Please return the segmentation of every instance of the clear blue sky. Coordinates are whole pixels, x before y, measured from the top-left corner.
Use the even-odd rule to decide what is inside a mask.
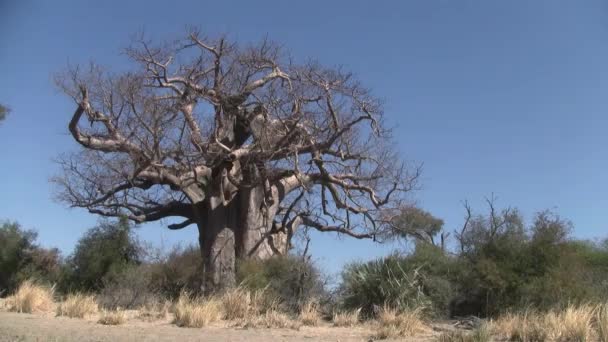
[[[54,88],[51,74],[71,64],[93,60],[116,69],[124,69],[126,60],[120,53],[132,33],[144,29],[154,38],[176,38],[187,25],[198,25],[209,34],[227,33],[238,41],[253,41],[266,36],[283,43],[297,59],[315,58],[328,65],[341,65],[355,72],[362,81],[384,99],[389,122],[396,126],[396,144],[406,159],[424,163],[423,189],[415,195],[422,206],[445,220],[448,230],[460,226],[464,215],[461,201],[467,199],[479,209],[484,196],[495,192],[501,205],[518,206],[528,218],[536,211],[549,207],[574,222],[577,236],[586,238],[607,236],[608,214],[608,2],[599,0],[495,1],[420,0],[416,1],[187,1],[0,1],[0,102],[10,105],[14,112],[0,127],[0,218],[15,220],[39,231],[42,243],[70,252],[79,236],[97,220],[83,210],[70,210],[52,200],[52,188],[47,179],[57,171],[51,158],[76,146],[67,133],[67,125],[75,106]],[[378,246],[371,243],[314,235],[311,252],[326,270],[335,271],[345,262],[386,254],[393,246]],[[170,245],[179,241],[197,241],[195,228],[178,232],[167,231],[157,224],[142,225],[138,233],[148,241]]]

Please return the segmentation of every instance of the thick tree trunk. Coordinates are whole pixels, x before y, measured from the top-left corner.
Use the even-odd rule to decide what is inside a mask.
[[[196,206],[200,248],[203,260],[203,292],[207,294],[235,286],[235,274],[237,260],[242,259],[257,258],[264,259],[277,254],[285,254],[287,248],[286,233],[273,231],[273,220],[279,204],[279,196],[276,189],[271,189],[269,195],[262,186],[240,190],[229,202],[219,196],[212,196]]]

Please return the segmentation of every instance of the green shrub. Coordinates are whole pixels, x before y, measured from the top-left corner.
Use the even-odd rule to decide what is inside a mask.
[[[339,290],[340,304],[344,309],[353,310],[360,308],[365,316],[373,316],[377,309],[385,305],[400,310],[407,310],[430,306],[430,299],[423,291],[422,274],[419,267],[411,267],[407,257],[398,254],[394,254],[387,257],[364,263],[356,263],[348,265],[342,273],[342,282]]]
[[[65,292],[78,291],[100,291],[103,287],[105,282],[111,281],[111,277],[118,277],[131,266],[141,263],[142,257],[142,250],[133,233],[130,225],[125,218],[117,222],[105,221],[87,231],[77,244],[73,254],[69,257],[65,274],[60,288]]]
[[[17,222],[5,222],[0,225],[0,296],[13,292],[20,283],[26,280],[34,279],[38,282],[48,284],[57,282],[60,276],[61,266],[61,259],[58,249],[46,249],[38,246],[35,242],[37,236],[36,232],[29,230],[24,230]]]

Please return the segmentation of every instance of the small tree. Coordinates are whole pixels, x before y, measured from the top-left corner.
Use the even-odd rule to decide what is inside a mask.
[[[5,222],[0,225],[0,295],[8,293],[14,290],[22,281],[32,278],[40,281],[51,282],[55,282],[59,279],[61,263],[60,255],[58,249],[46,249],[41,247],[36,244],[37,232],[30,230],[25,230],[17,222]]]
[[[443,250],[445,249],[446,239],[450,234],[443,232],[444,221],[436,217],[424,210],[413,206],[407,206],[402,208],[398,215],[391,220],[390,225],[392,229],[389,233],[394,236],[413,240],[418,243],[427,243],[435,246],[439,246]],[[439,241],[437,241],[437,235],[439,235]]]
[[[1,104],[0,105],[0,122],[4,120],[9,112],[10,112],[10,109],[7,107]]]
[[[136,66],[130,71],[115,76],[94,65],[85,72],[76,67],[58,78],[58,84],[76,103],[77,107],[69,124],[69,131],[84,150],[63,158],[64,174],[55,179],[60,188],[59,198],[69,204],[103,216],[125,217],[140,223],[171,217],[183,218],[182,222],[169,225],[169,229],[181,229],[192,224],[198,226],[203,266],[204,285],[207,290],[235,285],[235,259],[266,258],[275,254],[285,254],[297,227],[304,226],[323,232],[335,232],[358,238],[375,238],[384,227],[386,212],[400,207],[405,194],[415,185],[419,169],[407,169],[390,147],[390,131],[384,127],[382,104],[348,72],[324,67],[314,62],[297,64],[277,45],[266,40],[256,45],[240,46],[223,38],[211,39],[193,29],[184,40],[155,45],[141,38],[125,51]],[[82,120],[88,120],[89,127],[85,129]]]
[[[68,277],[67,282],[64,286],[68,290],[99,290],[104,287],[104,282],[111,280],[110,278],[119,274],[130,266],[141,262],[141,250],[137,241],[133,235],[130,225],[126,219],[122,219],[117,222],[104,221],[89,230],[78,242],[75,249],[68,262]]]

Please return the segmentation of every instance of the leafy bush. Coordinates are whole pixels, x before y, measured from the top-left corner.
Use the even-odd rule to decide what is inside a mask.
[[[5,295],[14,291],[19,284],[30,279],[34,279],[38,282],[50,284],[59,280],[61,268],[61,259],[58,249],[45,249],[36,245],[35,241],[37,237],[37,233],[31,230],[24,230],[17,222],[5,222],[0,225],[0,295]]]
[[[276,298],[286,310],[298,313],[303,305],[313,300],[322,300],[326,298],[327,294],[324,287],[324,282],[318,269],[307,259],[289,255],[290,256],[278,256],[270,258],[266,260],[248,260],[240,262],[237,268],[237,281],[245,287],[255,291],[264,290],[265,295]]]
[[[65,292],[80,291],[98,291],[102,289],[105,283],[111,282],[112,278],[120,275],[131,266],[141,263],[142,253],[140,246],[133,233],[130,225],[126,219],[122,219],[118,222],[105,221],[87,231],[83,237],[79,240],[73,253],[68,260],[66,275],[61,287]]]

